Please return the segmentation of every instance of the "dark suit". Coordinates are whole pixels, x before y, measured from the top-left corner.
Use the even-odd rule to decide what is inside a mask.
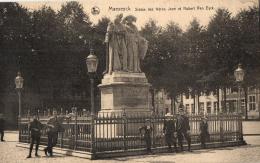
[[[31,121],[29,125],[30,137],[30,143],[29,156],[31,156],[32,151],[34,143],[35,145],[36,143],[35,152],[36,157],[37,155],[38,149],[40,142],[41,130],[43,126],[40,121],[39,121],[36,119],[35,118],[32,122]]]
[[[176,126],[178,141],[178,143],[181,148],[182,151],[183,149],[183,137],[185,138],[188,144],[188,150],[190,150],[191,139],[190,136],[187,131],[191,130],[190,129],[189,122],[189,118],[185,115],[179,115],[177,118]]]
[[[4,138],[3,140],[4,136],[5,122],[4,118],[0,118],[0,131],[1,137],[1,141],[4,141]]]
[[[204,148],[206,147],[205,143],[208,138],[209,138],[208,125],[207,121],[201,121],[200,124],[200,135],[201,147]]]
[[[176,144],[176,140],[174,136],[174,132],[176,131],[175,128],[175,124],[173,120],[172,119],[170,120],[165,120],[164,123],[163,132],[165,135],[165,139],[166,143],[168,146],[169,150],[171,150],[171,145],[173,144],[175,148],[175,150],[177,149]]]
[[[151,139],[152,127],[150,126],[145,126],[147,125],[140,127],[139,130],[140,132],[144,131],[144,132],[143,136],[146,143],[147,152],[151,152]]]
[[[58,117],[52,117],[52,119],[51,117],[47,123],[47,125],[49,125],[53,127],[49,127],[49,129],[47,133],[48,137],[48,142],[47,147],[43,150],[45,150],[45,154],[47,154],[47,151],[52,157],[53,153],[53,147],[56,146],[58,139],[58,132],[62,130],[62,126],[61,121],[60,123]]]

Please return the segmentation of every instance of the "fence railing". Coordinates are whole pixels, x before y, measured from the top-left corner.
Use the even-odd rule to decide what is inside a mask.
[[[110,151],[125,151],[145,148],[145,142],[140,135],[138,128],[144,125],[147,119],[149,119],[153,129],[152,136],[152,147],[155,148],[166,146],[163,131],[163,124],[165,119],[164,115],[144,114],[135,113],[137,114],[119,113],[115,114],[105,113],[93,116],[86,114],[76,112],[75,116],[69,120],[63,122],[64,133],[60,131],[57,146],[63,148],[94,153]],[[235,114],[220,114],[216,115],[208,115],[208,127],[210,135],[210,140],[208,141],[212,143],[216,142],[239,141],[243,140],[242,127],[242,119],[241,115]],[[189,117],[191,132],[191,144],[199,144],[199,124],[201,120],[201,115],[190,115]],[[20,142],[29,143],[29,136],[28,125],[32,118],[29,114],[21,118],[20,125],[19,138]],[[47,143],[47,129],[42,129],[41,144],[46,145]],[[49,117],[45,115],[41,115],[39,118],[43,124],[47,123]],[[173,119],[177,119],[175,115]]]

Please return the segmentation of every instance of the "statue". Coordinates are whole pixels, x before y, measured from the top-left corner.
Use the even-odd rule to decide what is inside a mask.
[[[140,36],[137,27],[132,23],[136,21],[136,17],[131,15],[127,16],[122,20],[123,15],[120,14],[116,16],[115,20],[108,25],[107,30],[105,41],[107,45],[107,62],[106,69],[105,73],[111,74],[116,71],[131,72],[141,72],[140,67],[140,59],[144,59],[146,52],[148,48],[148,41],[144,38]]]
[[[126,36],[127,54],[127,67],[129,72],[141,72],[140,65],[140,60],[143,59],[144,59],[148,46],[148,42],[142,37],[140,35],[137,28],[133,23],[134,22],[136,22],[136,17],[130,15],[126,17],[125,17],[123,21],[124,25],[125,24],[126,31]]]
[[[108,45],[108,73],[110,74],[115,71],[127,71],[127,51],[125,39],[126,30],[122,23],[121,22],[123,16],[124,15],[121,14],[117,15],[113,23],[109,23],[107,30],[105,41]]]

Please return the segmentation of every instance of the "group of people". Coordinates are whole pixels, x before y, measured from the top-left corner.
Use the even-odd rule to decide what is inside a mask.
[[[176,123],[174,122],[173,115],[169,113],[166,114],[163,129],[163,133],[165,137],[165,141],[168,147],[168,151],[170,152],[174,151],[172,149],[172,145],[174,146],[175,152],[178,152],[177,145],[177,139],[178,141],[178,147],[179,145],[181,151],[183,151],[183,140],[185,139],[187,142],[188,147],[188,151],[191,151],[191,141],[190,130],[189,119],[187,115],[185,113],[184,109],[182,105],[181,104],[179,110],[179,114],[176,118]],[[147,152],[152,154],[151,147],[152,144],[151,139],[152,141],[151,134],[153,129],[149,120],[147,120],[144,126],[140,127],[138,131],[143,132],[143,137],[146,143]],[[199,135],[202,148],[206,148],[206,142],[209,138],[208,125],[207,121],[207,117],[203,116],[201,120],[200,125],[200,135]]]
[[[30,143],[29,154],[27,157],[27,158],[31,158],[32,156],[32,152],[34,144],[35,144],[35,156],[38,157],[38,148],[40,143],[41,131],[44,127],[45,128],[47,129],[47,133],[48,139],[47,147],[44,148],[44,152],[46,156],[53,156],[53,148],[57,143],[58,137],[58,133],[63,131],[62,124],[63,120],[71,118],[72,114],[68,114],[67,116],[58,116],[56,110],[55,112],[54,110],[53,115],[48,121],[46,125],[43,125],[38,119],[36,113],[33,117],[33,121],[29,123],[30,139]]]

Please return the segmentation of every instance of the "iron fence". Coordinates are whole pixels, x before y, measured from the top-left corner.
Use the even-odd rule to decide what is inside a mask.
[[[64,132],[60,132],[59,134],[57,146],[61,148],[83,151],[94,153],[113,151],[127,151],[145,148],[145,143],[138,129],[145,124],[146,120],[149,119],[153,129],[152,134],[152,147],[154,148],[165,147],[166,145],[163,133],[163,125],[165,118],[163,114],[157,115],[153,114],[127,113],[123,112],[119,113],[104,113],[97,115],[92,115],[80,112],[75,112],[75,116],[68,120],[63,122]],[[242,127],[242,119],[241,115],[235,114],[213,114],[208,116],[208,127],[210,135],[210,143],[218,142],[239,141],[243,140]],[[201,115],[189,115],[189,121],[191,130],[191,144],[199,144],[199,126],[201,119]],[[29,137],[28,124],[32,119],[29,113],[28,115],[22,117],[20,122],[19,137],[20,142],[29,143]],[[46,146],[47,142],[47,129],[42,129],[41,144]],[[51,115],[51,114],[44,113],[39,116],[40,121],[44,124],[46,124],[48,119]],[[59,115],[64,115],[61,111]],[[172,117],[175,121],[176,116]]]

